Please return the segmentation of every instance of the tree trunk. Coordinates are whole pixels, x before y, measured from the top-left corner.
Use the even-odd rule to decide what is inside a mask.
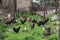
[[[14,0],[14,14],[16,11],[16,6],[17,8],[16,1],[16,0]]]
[[[15,20],[16,16],[16,8],[17,4],[16,6],[16,0],[11,0],[12,1],[11,4],[11,8],[13,13],[13,17]]]
[[[47,7],[47,3],[46,2],[48,1],[44,0],[44,13],[43,17],[44,15],[43,20],[45,20],[45,14],[47,14],[47,9],[46,11]]]
[[[16,6],[16,0],[14,0],[14,18],[16,18],[16,8],[17,4]]]
[[[56,13],[59,6],[59,3],[58,2],[60,1],[56,0],[55,0],[56,6],[55,12],[56,10]]]

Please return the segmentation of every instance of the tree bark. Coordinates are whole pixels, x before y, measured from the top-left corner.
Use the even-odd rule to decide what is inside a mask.
[[[14,4],[13,2],[14,6],[14,10],[13,8],[14,12],[14,20],[16,17],[16,8],[17,4],[16,6],[16,0],[14,0]]]
[[[56,13],[59,6],[59,3],[58,2],[60,1],[56,0],[55,0],[56,6],[55,12],[56,10]]]
[[[44,15],[43,20],[45,20],[45,14],[47,14],[47,9],[46,11],[47,7],[47,3],[46,2],[48,1],[44,0],[44,12],[43,17]]]

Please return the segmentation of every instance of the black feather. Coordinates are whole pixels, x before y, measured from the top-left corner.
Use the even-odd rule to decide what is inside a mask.
[[[34,19],[31,21],[34,23],[38,22]]]
[[[37,22],[35,22],[39,25],[37,26],[44,25],[49,21],[49,18],[46,19],[42,21]]]
[[[14,27],[13,30],[14,32],[18,33],[20,29],[20,26],[17,28]]]
[[[49,20],[49,18],[46,19],[42,21],[42,25],[45,25]]]
[[[43,24],[43,23],[44,22],[40,21],[38,22],[37,23],[38,27],[39,26]]]

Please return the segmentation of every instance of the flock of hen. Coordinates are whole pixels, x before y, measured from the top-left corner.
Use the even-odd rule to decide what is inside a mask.
[[[45,25],[49,20],[49,18],[44,19],[46,20],[38,21],[37,20],[30,18],[26,17],[22,17],[22,15],[20,18],[21,24],[24,24],[27,20],[30,24],[30,28],[33,29],[34,29],[36,23],[39,27],[41,25]],[[43,31],[44,29],[45,35],[50,35],[50,27],[42,27]],[[12,23],[17,23],[18,20],[14,19],[9,20],[11,21],[6,21],[6,24],[9,25]],[[14,27],[13,30],[14,32],[18,33],[21,27],[20,26],[17,28]],[[23,29],[27,32],[28,32],[28,28],[26,27]],[[11,15],[8,15],[8,19],[10,16]]]

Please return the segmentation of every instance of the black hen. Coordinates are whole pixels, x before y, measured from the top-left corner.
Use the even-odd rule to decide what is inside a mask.
[[[26,17],[22,18],[24,17],[21,17],[20,20],[23,25],[26,21]]]
[[[49,20],[49,18],[45,19],[44,21],[42,21],[41,25],[45,25]]]
[[[20,29],[20,26],[17,28],[14,27],[13,30],[14,32],[18,33]]]
[[[38,26],[46,24],[49,20],[48,18],[43,21],[35,22],[39,25]]]
[[[49,19],[48,17],[45,21],[46,24],[49,20]]]
[[[40,21],[38,22],[37,23],[38,26],[42,25],[42,21]]]
[[[31,21],[34,23],[38,22],[34,19]]]

